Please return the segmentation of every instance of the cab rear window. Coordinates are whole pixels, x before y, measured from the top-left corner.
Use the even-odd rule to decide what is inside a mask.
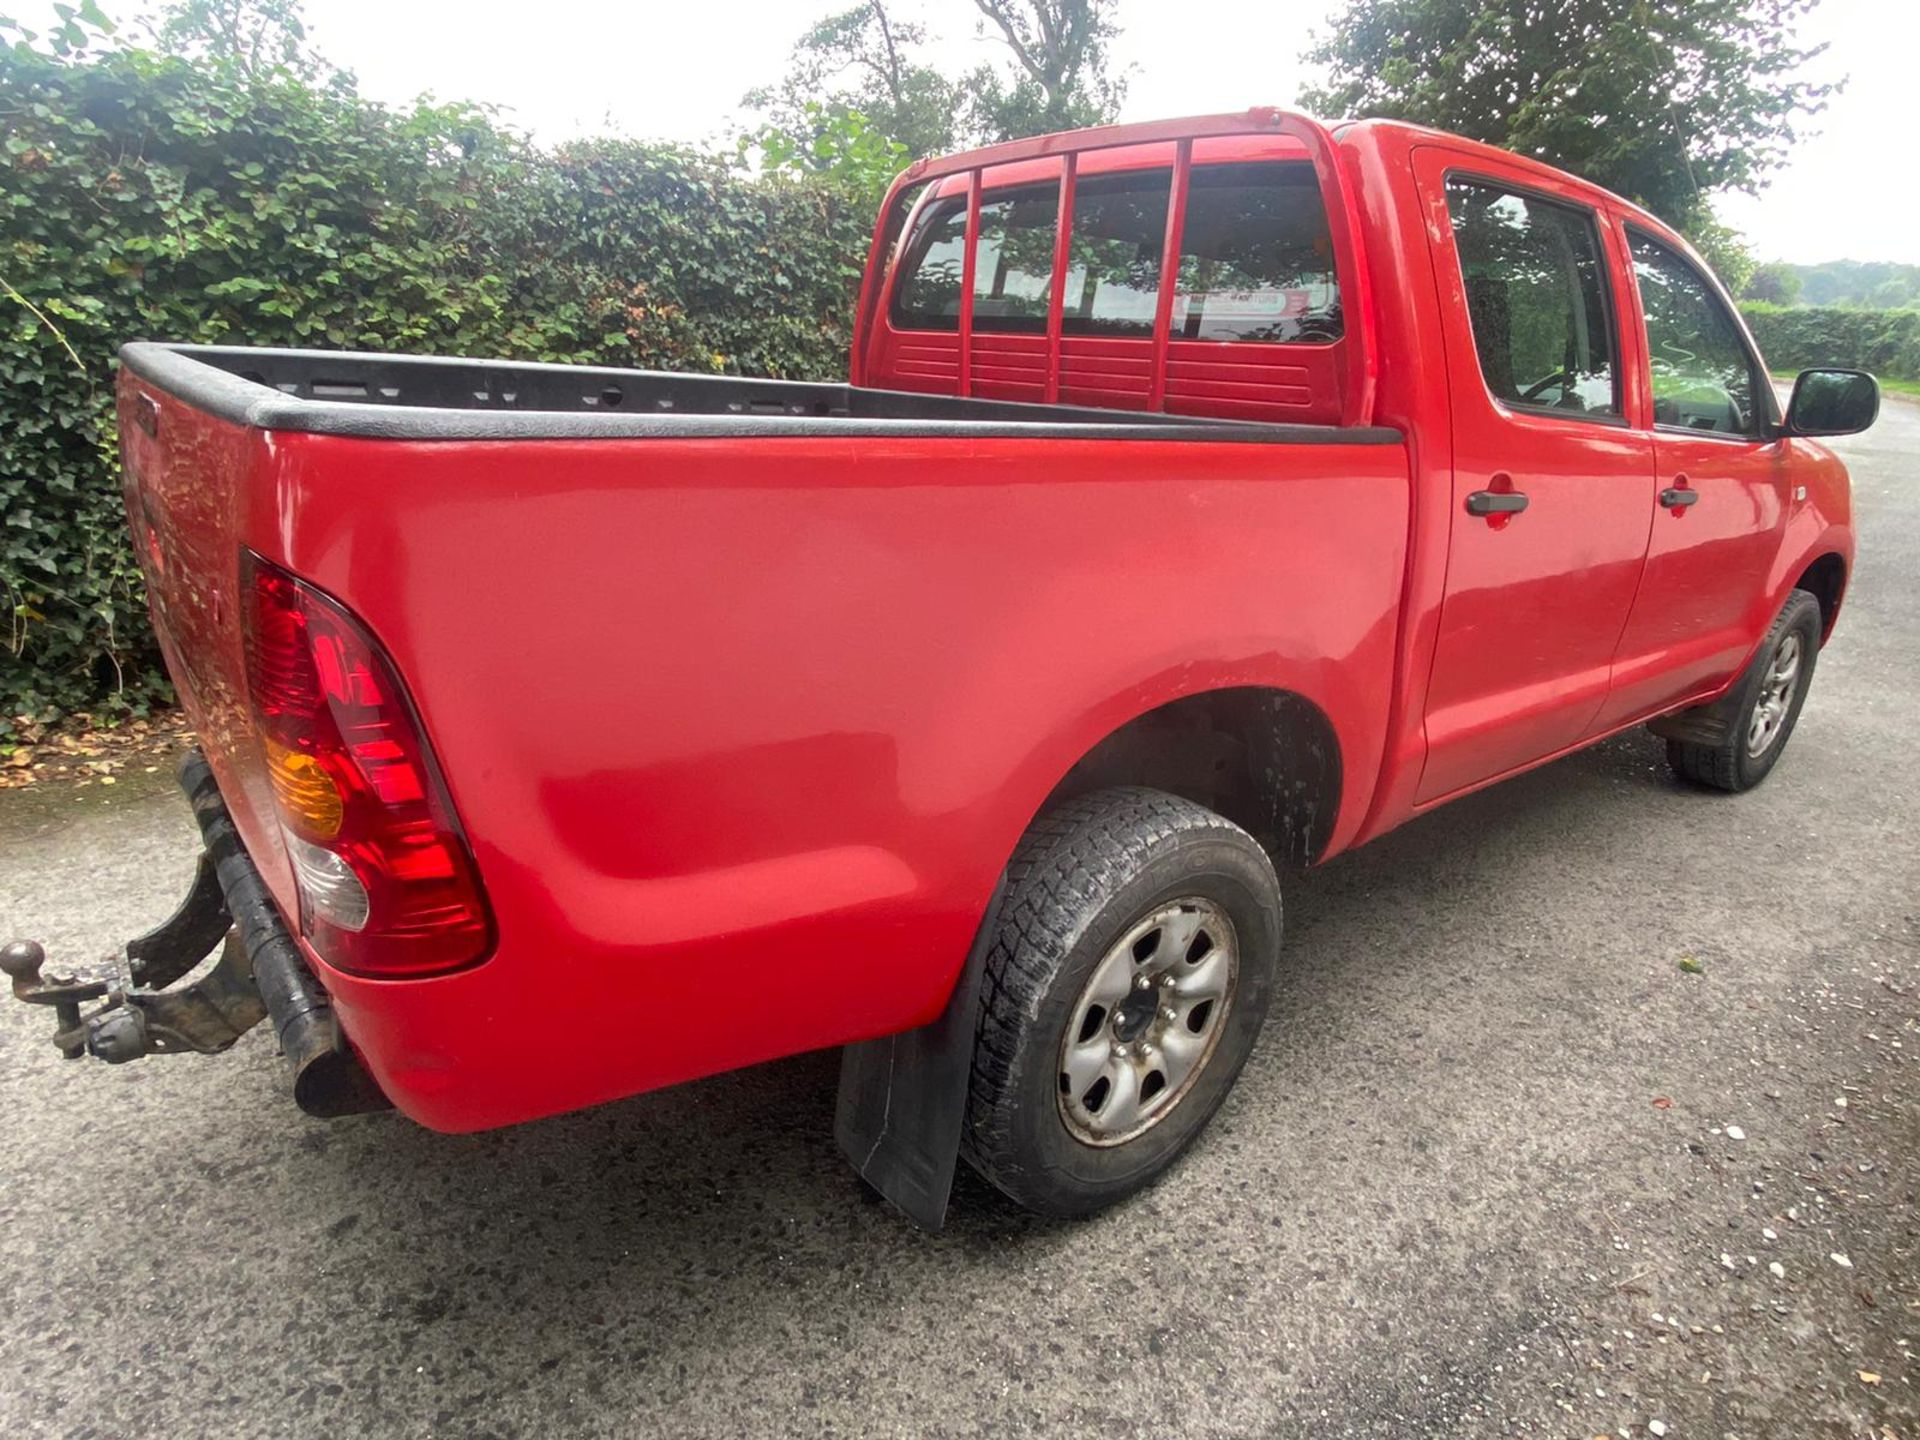
[[[1312,165],[1301,161],[1195,167],[1190,178],[1171,331],[1175,337],[1201,340],[1310,343],[1336,341],[1343,331],[1329,225]]]
[[[1058,203],[1057,183],[986,194],[982,200],[974,282],[974,322],[975,329],[1044,332],[1047,318]],[[964,273],[966,198],[962,195],[943,198],[925,210],[909,244],[891,315],[898,329],[957,330]]]
[[[1068,335],[1151,336],[1157,303],[1172,171],[1161,169],[1085,179],[1077,183],[1069,246],[1061,332]]]
[[[1232,342],[1325,343],[1339,338],[1343,324],[1327,219],[1316,175],[1305,161],[1195,166],[1191,175],[1169,330],[1175,338]],[[1150,338],[1161,288],[1172,171],[1162,168],[1086,178],[1076,184],[1061,305],[1061,330],[1066,335]],[[973,326],[980,331],[1044,333],[1050,305],[1059,186],[1055,182],[983,195],[974,279]],[[890,317],[896,329],[957,331],[964,280],[966,197],[955,194],[925,207],[905,245]]]

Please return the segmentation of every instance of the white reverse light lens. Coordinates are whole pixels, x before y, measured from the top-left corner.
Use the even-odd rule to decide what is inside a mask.
[[[341,930],[360,931],[369,920],[369,897],[364,887],[349,865],[339,855],[283,831],[294,866],[297,884],[310,914]]]

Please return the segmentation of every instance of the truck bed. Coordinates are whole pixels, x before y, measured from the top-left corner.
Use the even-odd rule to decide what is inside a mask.
[[[1317,710],[1344,773],[1369,778],[1380,766],[1408,528],[1408,454],[1396,431],[1190,419],[803,384],[474,361],[135,344],[124,351],[118,398],[127,501],[162,649],[240,835],[292,931],[300,911],[248,687],[244,556],[259,556],[349,611],[389,656],[434,753],[496,922],[492,957],[455,973],[394,982],[335,971],[300,941],[347,1034],[386,1094],[415,1120],[450,1131],[512,1122],[799,1051],[923,1025],[943,1007],[1013,844],[1072,766],[1119,726],[1183,696],[1243,687],[1287,690]],[[1316,819],[1311,850],[1337,849],[1361,822],[1370,786],[1358,778]]]
[[[286,349],[135,343],[121,349],[121,360],[131,371],[209,415],[251,428],[368,438],[418,440],[744,436],[972,436],[1232,440],[1244,443],[1391,443],[1400,437],[1389,429],[1242,422],[1125,410],[1009,402],[857,387],[843,383],[801,382],[524,362]]]

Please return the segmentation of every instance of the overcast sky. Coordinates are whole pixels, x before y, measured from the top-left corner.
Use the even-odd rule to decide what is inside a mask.
[[[364,94],[399,104],[422,94],[491,101],[542,141],[613,130],[638,137],[695,140],[723,133],[737,120],[740,93],[779,76],[792,41],[812,19],[852,0],[540,0],[533,5],[485,0],[307,0],[307,12],[316,48],[359,76]],[[1812,73],[1823,80],[1849,75],[1848,88],[1817,121],[1820,128],[1760,197],[1731,196],[1721,203],[1722,217],[1745,232],[1761,257],[1813,262],[1844,257],[1920,262],[1920,203],[1904,180],[1887,183],[1887,166],[1904,175],[1913,128],[1920,12],[1917,0],[1824,0],[1804,36],[1832,44]],[[1123,0],[1120,60],[1135,67],[1123,119],[1147,119],[1291,103],[1306,76],[1299,59],[1307,31],[1324,26],[1334,0]],[[926,19],[942,34],[937,60],[953,70],[1004,55],[1004,48],[980,36],[968,0],[895,0],[897,15]],[[131,0],[103,0],[110,15],[127,15]],[[6,8],[24,16],[47,5],[17,1]]]

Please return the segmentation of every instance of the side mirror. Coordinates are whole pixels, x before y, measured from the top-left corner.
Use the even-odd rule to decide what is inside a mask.
[[[1803,370],[1795,382],[1785,421],[1785,434],[1801,436],[1840,436],[1864,431],[1876,421],[1880,402],[1878,383],[1873,376],[1863,371],[1833,368]]]

